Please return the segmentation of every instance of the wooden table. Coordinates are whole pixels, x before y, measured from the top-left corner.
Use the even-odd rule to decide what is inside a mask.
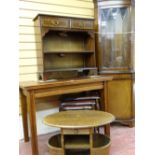
[[[30,127],[31,137],[32,155],[39,155],[38,148],[37,132],[36,121],[36,106],[35,102],[37,98],[49,97],[50,96],[67,94],[71,93],[75,93],[94,90],[99,90],[102,103],[104,104],[104,110],[108,112],[107,104],[108,106],[107,99],[107,82],[108,80],[112,80],[112,77],[97,76],[93,76],[91,77],[82,78],[67,80],[62,80],[50,82],[26,82],[20,83],[20,89],[21,103],[22,115],[24,134],[24,138],[25,142],[28,142],[29,140],[28,126],[27,107],[29,107],[29,111]],[[105,129],[106,134],[110,135],[110,128],[108,124]]]
[[[71,111],[64,111],[46,116],[43,121],[45,125],[61,128],[61,136],[60,134],[61,140],[60,138],[61,144],[61,149],[60,147],[59,152],[55,153],[58,154],[65,155],[65,149],[80,149],[78,150],[85,149],[89,149],[90,151],[90,155],[97,154],[101,154],[103,153],[101,147],[96,151],[97,150],[93,148],[93,136],[97,135],[92,132],[94,131],[94,127],[102,126],[108,124],[110,124],[113,120],[114,122],[115,117],[111,114],[107,112],[100,111],[94,110],[75,110]],[[85,138],[86,136],[84,135],[89,135],[89,139],[86,143]],[[67,141],[66,139],[69,134],[70,139]],[[103,135],[98,135],[100,137]],[[53,151],[55,151],[53,147]],[[80,136],[80,140],[79,138]]]

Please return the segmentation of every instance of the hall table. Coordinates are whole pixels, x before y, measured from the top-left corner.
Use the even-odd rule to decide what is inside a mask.
[[[98,134],[94,133],[94,128],[108,124],[114,121],[115,117],[111,114],[107,112],[100,111],[94,110],[73,110],[69,111],[64,111],[49,115],[45,117],[43,121],[45,125],[61,128],[61,134],[58,134],[53,136],[49,139],[49,143],[48,143],[50,155],[64,155],[75,154],[75,149],[76,150],[79,151],[79,150],[82,152],[77,154],[84,154],[81,150],[84,150],[85,154],[95,155],[109,155],[110,142],[110,138],[105,135],[101,134]],[[66,151],[67,150],[69,150],[70,148],[70,152],[73,150],[74,152],[70,153]]]
[[[66,94],[83,92],[87,91],[98,90],[100,93],[101,100],[102,106],[104,111],[108,111],[107,94],[107,82],[108,80],[112,80],[112,76],[89,76],[91,77],[86,77],[74,79],[63,80],[59,80],[35,82],[36,81],[28,82],[21,82],[19,86],[20,88],[21,107],[22,113],[22,117],[24,134],[24,138],[25,142],[29,142],[28,123],[28,118],[27,114],[29,111],[30,129],[31,135],[31,139],[32,155],[39,155],[38,148],[37,132],[36,117],[36,105],[35,103],[36,99],[41,98],[48,97],[56,95],[61,95]],[[106,124],[105,129],[105,133],[110,136],[110,126]],[[29,110],[26,110],[28,106]]]

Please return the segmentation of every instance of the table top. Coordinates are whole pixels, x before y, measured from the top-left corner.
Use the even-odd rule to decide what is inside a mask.
[[[49,126],[57,127],[62,128],[74,129],[79,128],[86,128],[95,127],[111,123],[113,120],[114,122],[115,117],[111,114],[107,112],[100,111],[94,110],[75,110],[71,111],[64,111],[49,115],[44,118],[43,123]]]
[[[106,76],[94,75],[96,76],[91,76],[78,78],[72,79],[60,80],[56,80],[56,79],[52,81],[53,80],[41,81],[34,81],[24,82],[20,82],[19,87],[22,89],[33,90],[38,89],[55,87],[62,86],[71,85],[76,84],[74,85],[83,84],[97,82],[101,82],[105,81],[112,80],[112,76]]]

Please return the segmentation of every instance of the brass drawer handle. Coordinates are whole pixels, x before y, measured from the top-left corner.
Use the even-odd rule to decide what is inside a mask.
[[[56,21],[52,20],[51,23],[53,25],[58,25],[59,23],[59,21],[54,20]]]

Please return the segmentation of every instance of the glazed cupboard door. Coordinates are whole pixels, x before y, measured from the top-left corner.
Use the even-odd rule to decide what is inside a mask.
[[[131,37],[132,33],[131,18],[131,7],[125,3],[117,3],[117,1],[113,2],[112,0],[108,3],[103,2],[105,3],[100,2],[98,8],[98,51],[99,71],[102,73],[109,71],[117,72],[118,71],[126,71],[131,70],[132,67],[131,62]],[[114,3],[109,3],[112,2]]]

